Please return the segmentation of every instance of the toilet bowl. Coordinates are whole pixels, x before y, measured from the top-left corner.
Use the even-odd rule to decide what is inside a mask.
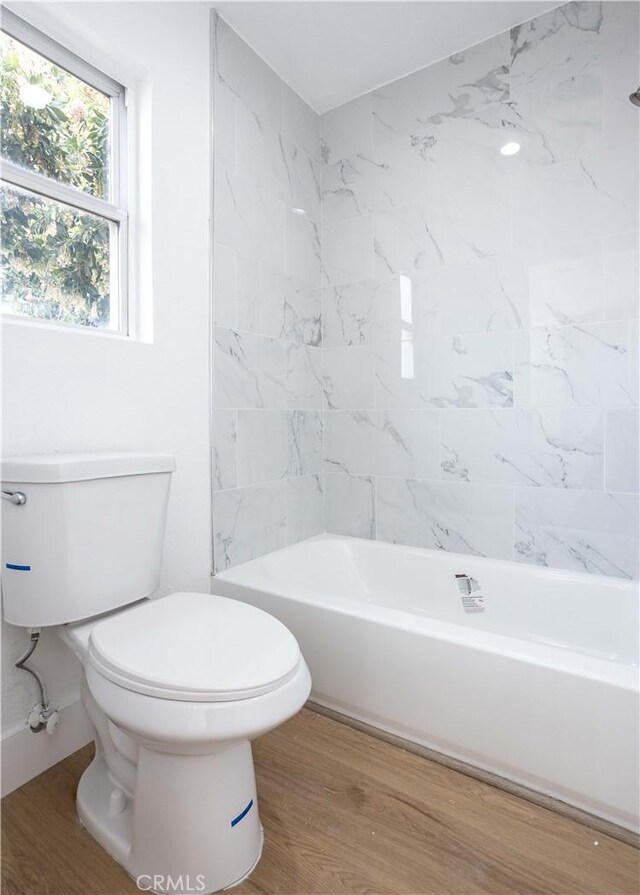
[[[140,885],[161,892],[215,892],[235,884],[247,876],[260,858],[262,837],[250,741],[284,722],[299,710],[310,693],[310,675],[294,637],[280,622],[255,607],[222,597],[196,593],[178,593],[99,618],[64,627],[63,636],[84,664],[83,701],[97,731],[96,756],[80,781],[77,797],[79,819]]]
[[[78,816],[87,829],[137,882],[139,889],[180,895],[217,892],[246,878],[260,857],[262,838],[250,741],[284,722],[300,709],[310,693],[310,675],[294,636],[277,620],[251,605],[208,594],[185,592],[149,600],[159,586],[165,522],[174,458],[169,454],[103,453],[42,455],[4,459],[2,465],[2,490],[16,501],[2,500],[3,611],[6,622],[29,629],[55,626],[83,664],[82,702],[96,730],[96,756],[81,778],[77,794]]]

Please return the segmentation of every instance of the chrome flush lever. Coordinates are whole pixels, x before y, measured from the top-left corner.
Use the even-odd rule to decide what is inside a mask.
[[[13,504],[20,506],[24,505],[27,501],[27,497],[24,493],[20,491],[12,492],[1,490],[1,496],[3,500],[7,500]]]

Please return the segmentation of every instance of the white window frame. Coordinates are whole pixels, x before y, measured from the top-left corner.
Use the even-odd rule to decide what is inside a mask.
[[[110,238],[110,300],[118,315],[118,327],[97,327],[69,324],[58,321],[12,314],[3,310],[3,316],[22,322],[53,325],[77,331],[125,336],[130,335],[129,278],[128,274],[129,222],[127,195],[127,93],[126,88],[29,23],[7,9],[3,9],[0,25],[1,30],[109,98],[109,200],[101,199],[79,189],[31,171],[4,159],[0,159],[0,180],[16,187],[91,214],[104,220],[116,234]]]

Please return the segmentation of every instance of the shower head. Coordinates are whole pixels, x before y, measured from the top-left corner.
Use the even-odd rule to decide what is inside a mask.
[[[636,91],[630,94],[629,99],[636,106],[640,107],[640,86]]]

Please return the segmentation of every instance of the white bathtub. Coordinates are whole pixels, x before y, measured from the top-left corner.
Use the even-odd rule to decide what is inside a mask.
[[[247,601],[274,614],[296,634],[313,676],[312,700],[327,707],[570,804],[629,829],[638,829],[639,753],[638,682],[638,593],[635,584],[617,579],[545,569],[507,562],[328,535],[323,535],[230,569],[215,577],[213,592]],[[457,574],[476,578],[485,601],[483,612],[465,612]]]

